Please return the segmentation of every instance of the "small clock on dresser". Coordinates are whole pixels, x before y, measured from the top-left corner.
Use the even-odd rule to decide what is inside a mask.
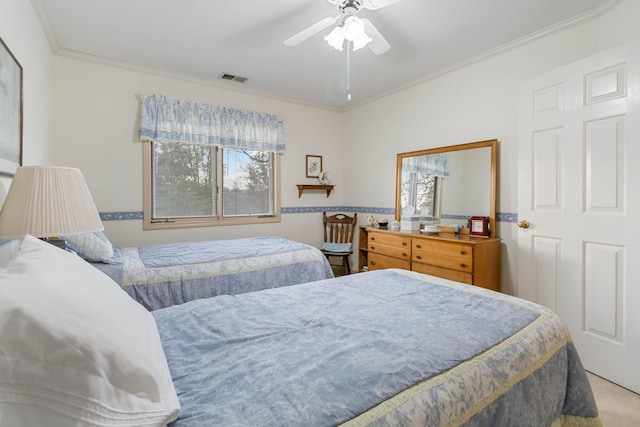
[[[470,235],[475,236],[488,237],[490,233],[489,229],[489,225],[490,221],[489,217],[479,216],[474,216],[469,219],[468,223],[469,233]]]

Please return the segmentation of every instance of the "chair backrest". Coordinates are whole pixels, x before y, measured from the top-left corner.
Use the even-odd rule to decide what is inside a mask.
[[[356,227],[357,219],[357,213],[354,213],[353,217],[341,213],[329,216],[327,216],[326,212],[323,212],[324,234],[324,241],[330,243],[352,243]]]

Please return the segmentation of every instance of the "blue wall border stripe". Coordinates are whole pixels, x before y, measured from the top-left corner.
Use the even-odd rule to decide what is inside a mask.
[[[143,220],[143,212],[137,212],[101,212],[100,215],[101,220],[106,221],[129,220]]]
[[[319,207],[285,207],[281,208],[281,214],[288,214],[312,213],[325,212],[353,212],[388,216],[393,217],[395,213],[395,208],[389,208],[356,207],[350,206],[321,206]],[[135,211],[125,212],[100,212],[101,221],[137,220],[143,220],[143,212]],[[517,222],[517,213],[497,213],[496,220],[500,222]]]

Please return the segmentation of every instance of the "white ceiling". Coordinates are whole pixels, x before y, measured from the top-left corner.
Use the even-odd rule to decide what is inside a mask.
[[[336,9],[326,0],[32,0],[55,52],[63,54],[82,54],[186,76],[201,80],[210,80],[224,86],[302,102],[337,110],[342,110],[410,85],[496,50],[601,13],[618,0],[405,0],[374,11],[362,9],[357,16],[369,18],[392,46],[387,53],[377,56],[366,48],[351,53],[350,69],[352,102],[347,101],[346,78],[346,51],[339,52],[328,46],[323,38],[330,28],[293,47],[284,46],[284,40],[324,17],[338,15]],[[247,77],[249,81],[242,83],[218,79],[224,73]]]

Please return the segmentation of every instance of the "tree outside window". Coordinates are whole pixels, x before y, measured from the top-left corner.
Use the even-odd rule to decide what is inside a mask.
[[[276,181],[279,165],[278,156],[270,152],[216,147],[196,144],[148,142],[148,163],[145,159],[145,174],[149,175],[150,188],[145,188],[145,229],[248,223],[273,222],[279,221],[279,206]]]

